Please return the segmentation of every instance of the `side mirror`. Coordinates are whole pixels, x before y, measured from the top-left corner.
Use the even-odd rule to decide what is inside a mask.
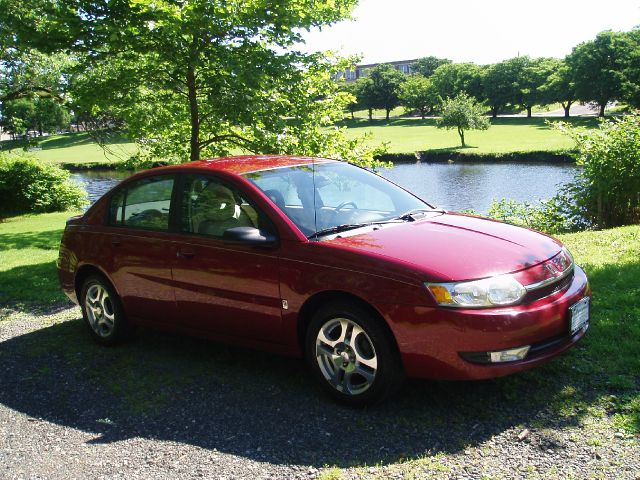
[[[234,227],[224,231],[222,239],[225,243],[244,245],[270,247],[276,246],[278,241],[277,236],[258,229],[253,227]]]

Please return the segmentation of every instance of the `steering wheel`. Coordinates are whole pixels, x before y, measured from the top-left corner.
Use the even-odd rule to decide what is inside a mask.
[[[358,208],[354,201],[347,201],[349,202],[344,202],[335,207],[334,212],[336,214],[342,211],[345,207],[350,206],[354,209],[356,209]]]

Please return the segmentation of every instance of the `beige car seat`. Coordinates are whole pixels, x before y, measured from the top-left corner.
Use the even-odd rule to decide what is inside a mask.
[[[236,199],[230,189],[211,181],[198,196],[197,205],[197,212],[194,212],[193,219],[193,226],[197,233],[221,237],[226,229],[235,227],[246,226],[254,226],[254,223],[241,206],[237,204]]]

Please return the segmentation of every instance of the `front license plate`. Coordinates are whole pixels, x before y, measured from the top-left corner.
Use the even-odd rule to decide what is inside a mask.
[[[590,297],[585,297],[570,307],[570,333],[573,334],[582,328],[588,326],[590,309]]]

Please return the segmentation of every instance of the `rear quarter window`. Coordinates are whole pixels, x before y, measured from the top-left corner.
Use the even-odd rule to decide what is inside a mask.
[[[146,178],[133,182],[117,192],[111,198],[109,210],[109,225],[124,226],[135,228],[158,230],[168,230],[172,196],[175,180],[173,176],[159,176]]]

